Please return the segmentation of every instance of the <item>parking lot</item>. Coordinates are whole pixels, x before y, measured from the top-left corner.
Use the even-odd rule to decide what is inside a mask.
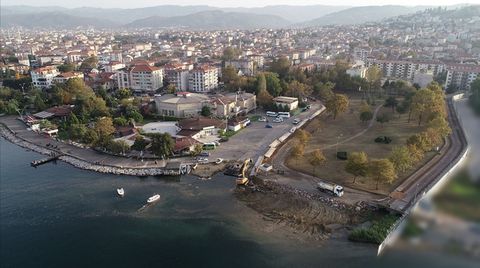
[[[241,130],[230,138],[228,142],[222,143],[214,150],[210,152],[210,156],[209,158],[211,161],[217,158],[221,158],[229,160],[235,160],[248,158],[252,158],[254,159],[263,154],[271,143],[282,135],[290,130],[294,127],[293,121],[296,119],[302,120],[308,117],[321,107],[321,103],[312,103],[310,109],[295,116],[291,116],[290,118],[284,118],[284,121],[280,123],[273,123],[274,117],[266,117],[264,112],[249,115],[249,116],[256,115],[267,118],[268,122],[253,122],[247,127]],[[272,128],[267,128],[266,124],[272,125]]]

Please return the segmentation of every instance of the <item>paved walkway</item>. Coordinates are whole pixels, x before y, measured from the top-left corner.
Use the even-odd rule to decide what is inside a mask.
[[[122,168],[160,168],[166,166],[166,161],[158,160],[155,164],[155,160],[141,161],[136,159],[116,156],[101,153],[91,149],[80,148],[63,142],[60,142],[47,135],[42,135],[27,129],[26,125],[21,121],[17,119],[17,116],[5,116],[0,118],[0,122],[6,125],[9,129],[13,131],[17,137],[44,148],[51,150],[55,148],[54,150],[63,154],[73,156],[79,159],[93,164],[95,163]],[[47,146],[48,143],[52,146]]]

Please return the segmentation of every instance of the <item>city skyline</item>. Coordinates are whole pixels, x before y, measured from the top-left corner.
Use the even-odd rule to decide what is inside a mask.
[[[284,0],[272,1],[274,0],[260,1],[251,0],[239,1],[235,0],[231,1],[207,0],[200,1],[188,0],[177,0],[174,5],[205,5],[219,7],[260,7],[276,5],[290,5],[294,6],[317,5],[342,6],[361,6],[384,5],[394,5],[413,6],[428,5],[441,6],[463,4],[480,4],[480,0],[427,0],[420,3],[417,1],[407,0],[403,1],[399,0],[360,0],[362,1],[349,0],[339,1],[332,4],[329,0],[301,0],[297,1],[289,0]],[[164,0],[139,0],[134,2],[126,1],[119,1],[108,0],[99,2],[92,0],[85,0],[81,1],[77,0],[66,1],[58,0],[46,0],[42,1],[30,0],[3,0],[2,6],[17,5],[44,6],[58,6],[70,8],[81,7],[116,8],[137,8],[162,5],[172,5],[171,2]],[[119,7],[119,2],[122,4]]]

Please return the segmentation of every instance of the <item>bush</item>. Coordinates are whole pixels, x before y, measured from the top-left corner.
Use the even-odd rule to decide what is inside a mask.
[[[373,140],[377,143],[380,143],[389,144],[393,141],[392,140],[390,137],[386,136],[380,136],[374,139],[376,140]]]
[[[394,215],[386,215],[380,219],[373,221],[372,225],[368,228],[355,228],[349,235],[348,239],[352,241],[369,243],[380,244],[382,243],[388,234],[389,229],[391,228],[398,218],[398,216]]]
[[[347,152],[341,151],[342,152],[337,152],[337,156],[336,154],[337,159],[343,160],[347,160],[348,159],[348,155]]]

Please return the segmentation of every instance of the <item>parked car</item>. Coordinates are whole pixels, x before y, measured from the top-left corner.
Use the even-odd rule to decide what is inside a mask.
[[[282,119],[284,118],[278,117],[274,119],[273,122],[276,123],[281,123],[285,120]]]
[[[266,117],[262,117],[257,120],[260,122],[267,122],[267,118]]]
[[[206,157],[210,156],[210,153],[208,152],[201,152],[199,155],[199,156]]]
[[[266,123],[265,128],[273,128],[273,126],[269,124],[267,124]]]
[[[295,125],[296,125],[300,123],[300,119],[296,118],[297,119],[294,119],[292,123]]]
[[[200,158],[196,161],[198,161],[198,163],[208,163],[209,159],[208,161],[208,158]]]

